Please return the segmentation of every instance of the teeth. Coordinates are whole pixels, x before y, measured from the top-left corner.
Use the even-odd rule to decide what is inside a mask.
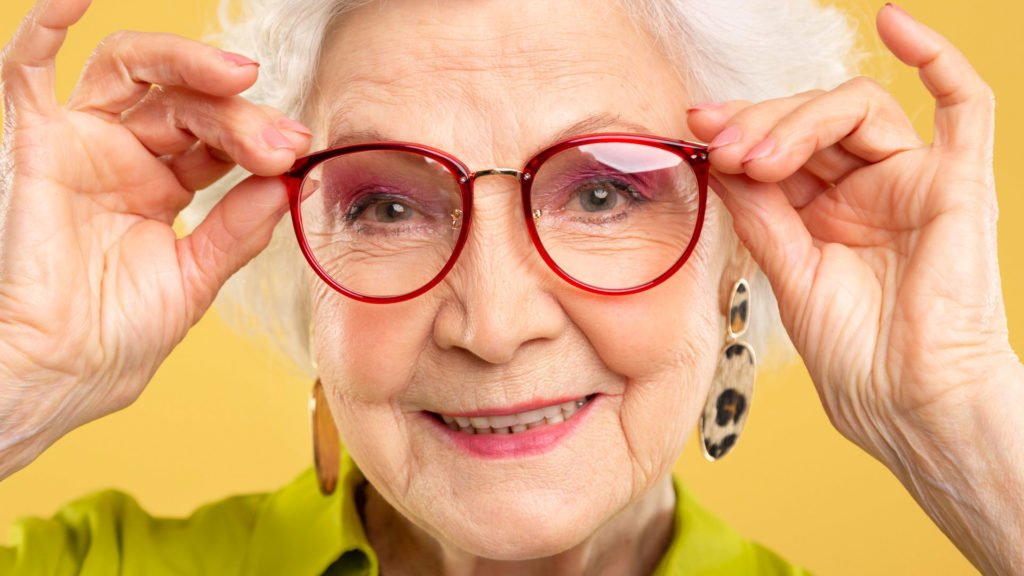
[[[543,409],[539,409],[517,414],[517,424],[528,425],[543,421],[545,416]]]
[[[455,417],[440,415],[444,423],[451,429],[469,434],[512,434],[521,432],[547,424],[556,424],[568,420],[589,403],[590,397],[565,402],[561,404],[516,414],[503,415],[487,417]]]
[[[512,414],[510,415],[505,415],[489,417],[491,427],[496,429],[501,428],[507,428],[517,424],[517,414]]]

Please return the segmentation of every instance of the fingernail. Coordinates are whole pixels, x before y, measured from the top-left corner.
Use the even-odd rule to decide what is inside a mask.
[[[708,102],[704,103],[701,103],[690,106],[687,110],[687,112],[708,111],[715,111],[724,109],[724,104],[716,102]]]
[[[259,66],[259,63],[243,55],[226,51],[221,51],[221,57],[227,62],[235,66]]]
[[[267,127],[262,131],[261,136],[264,143],[267,147],[276,150],[281,150],[285,149],[294,151],[295,147],[290,140],[273,127]]]
[[[709,143],[708,148],[711,151],[736,143],[742,138],[742,131],[736,126],[730,126],[721,132]]]
[[[765,158],[773,153],[776,143],[773,137],[769,136],[762,141],[749,151],[745,157],[741,161],[741,163],[745,164],[754,160]]]
[[[908,17],[913,18],[908,12],[901,7],[897,5],[887,1],[886,6],[893,9],[894,9],[900,13]]]
[[[299,122],[286,118],[284,118],[277,121],[276,124],[278,128],[286,130],[309,137],[313,135],[309,128]]]

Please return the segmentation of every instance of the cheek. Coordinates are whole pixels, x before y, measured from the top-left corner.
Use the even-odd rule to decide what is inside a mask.
[[[433,315],[430,299],[422,297],[398,304],[369,304],[353,301],[327,288],[314,287],[313,305],[315,349],[321,378],[336,390],[336,395],[345,401],[366,404],[391,404],[399,400],[413,370],[420,351],[429,342]]]
[[[575,298],[562,301],[565,308],[604,364],[625,379],[620,408],[622,429],[635,459],[646,464],[640,468],[665,471],[682,450],[700,414],[716,365],[717,353],[721,345],[717,294],[721,265],[714,256],[713,241],[701,243],[683,268],[667,282],[649,291],[633,296],[610,298]]]
[[[411,374],[414,370],[418,354],[429,337],[432,315],[425,307],[429,300],[421,298],[402,303],[385,305],[361,303],[347,298],[326,287],[313,286],[314,339],[319,375],[328,393],[331,408],[346,444],[354,448],[361,443],[364,430],[395,432],[394,422],[399,419],[401,401]]]
[[[423,297],[403,303],[383,305],[359,303],[334,292],[330,288],[313,286],[314,334],[319,373],[327,393],[331,410],[346,448],[368,477],[394,479],[396,484],[388,489],[401,492],[407,489],[402,480],[411,460],[409,434],[401,406],[420,351],[429,341],[433,318],[432,299]]]
[[[664,284],[637,295],[607,298],[588,296],[563,299],[563,306],[575,325],[583,332],[601,359],[609,368],[633,381],[654,382],[673,373],[690,372],[713,360],[714,352],[718,344],[719,318],[717,296],[718,276],[713,272],[714,262],[709,262],[709,249],[698,246],[684,267]]]

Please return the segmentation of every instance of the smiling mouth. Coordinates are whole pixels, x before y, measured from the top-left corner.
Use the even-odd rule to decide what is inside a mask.
[[[471,417],[455,416],[433,413],[435,417],[439,419],[451,430],[471,435],[500,434],[516,434],[548,425],[558,424],[569,420],[590,403],[596,395],[592,395],[558,404],[513,414],[490,416],[475,416]]]

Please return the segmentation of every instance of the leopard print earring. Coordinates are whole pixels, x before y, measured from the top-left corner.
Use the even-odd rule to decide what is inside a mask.
[[[725,345],[722,350],[699,424],[699,439],[705,457],[712,462],[728,453],[734,446],[745,425],[749,412],[756,371],[755,352],[750,345],[738,339],[746,333],[749,323],[751,295],[748,282],[741,278],[733,287],[728,313]]]

